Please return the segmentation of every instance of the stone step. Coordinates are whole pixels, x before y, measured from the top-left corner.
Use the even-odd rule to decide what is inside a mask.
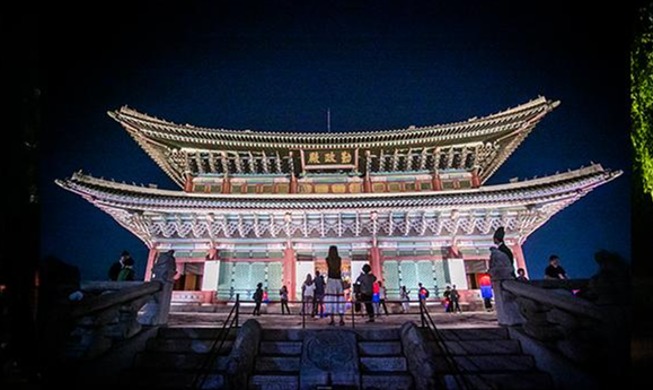
[[[514,354],[521,354],[522,350],[519,341],[507,339],[509,340],[480,340],[458,341],[445,341],[445,345],[450,354],[457,355],[482,355],[493,354],[497,355]],[[429,341],[430,348],[438,355],[444,353],[435,341]]]
[[[265,356],[257,356],[255,364],[255,373],[261,373],[266,372],[266,373],[289,372],[299,372],[300,366],[300,356],[295,357]]]
[[[407,364],[406,359],[402,356],[391,356],[387,357],[359,357],[361,371],[366,372],[407,372]]]
[[[376,329],[355,329],[355,331],[358,335],[359,340],[368,341],[396,341],[400,340],[400,334],[398,328],[380,328]]]
[[[122,377],[120,385],[112,386],[112,388],[121,387],[128,389],[186,389],[191,388],[194,383],[198,385],[197,389],[218,389],[225,388],[226,384],[226,378],[222,373],[214,372],[210,372],[205,377],[196,378],[198,372],[193,370],[187,371],[155,371],[140,369],[132,369]]]
[[[290,374],[286,375],[280,374],[254,374],[249,379],[249,389],[254,390],[292,390],[299,389],[299,376],[296,374]]]
[[[412,376],[407,373],[402,374],[400,373],[375,373],[370,372],[361,374],[361,389],[379,389],[414,390],[414,382]]]
[[[278,355],[291,356],[297,356],[301,355],[302,351],[302,345],[303,345],[301,341],[261,341],[259,348],[259,355],[273,355],[280,356]]]
[[[552,389],[556,387],[550,375],[540,371],[524,371],[522,372],[498,373],[483,373],[467,375],[464,376],[464,382],[457,382],[453,376],[449,375],[445,376],[446,389],[467,389],[490,390],[498,389],[515,390],[529,390]]]
[[[209,355],[204,353],[187,353],[165,352],[142,352],[137,354],[134,363],[134,368],[139,368],[158,369],[162,371],[167,370],[192,370],[201,368]],[[218,356],[214,358],[209,367],[213,369],[224,370],[228,360],[228,356]]]
[[[158,332],[157,338],[173,338],[175,339],[180,338],[185,339],[214,339],[222,334],[222,328],[196,327],[161,327]],[[227,339],[235,339],[238,329],[232,328],[227,335]]]
[[[215,340],[209,339],[197,339],[175,338],[153,338],[147,341],[147,351],[170,352],[182,352],[205,353],[209,351],[214,345]],[[220,351],[220,355],[228,354],[231,349],[233,344],[233,340],[225,340]],[[215,344],[215,348],[220,347],[220,341]]]
[[[502,340],[509,339],[508,331],[506,328],[496,327],[491,328],[460,328],[456,329],[450,328],[442,329],[438,329],[444,340],[455,341],[484,340]],[[425,336],[428,337],[428,329],[422,329]]]
[[[529,371],[535,370],[535,363],[533,357],[529,355],[473,355],[471,356],[453,356],[453,359],[459,369],[464,372],[506,372]],[[436,356],[434,360],[437,371],[441,373],[452,373],[446,361],[443,356]]]
[[[293,329],[289,328],[287,329],[262,329],[261,341],[302,341],[304,332],[302,329]]]
[[[358,346],[359,356],[379,356],[402,355],[402,346],[400,341],[359,341]]]

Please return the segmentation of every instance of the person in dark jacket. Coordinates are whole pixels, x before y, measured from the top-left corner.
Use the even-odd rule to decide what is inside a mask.
[[[367,322],[374,322],[374,315],[375,317],[374,307],[372,302],[373,292],[373,286],[376,280],[376,276],[371,273],[371,267],[369,264],[365,264],[362,268],[363,273],[357,277],[356,284],[360,284],[360,292],[361,300],[364,304],[369,318]]]

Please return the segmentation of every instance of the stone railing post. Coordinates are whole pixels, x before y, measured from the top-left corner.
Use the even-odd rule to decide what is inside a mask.
[[[247,387],[248,377],[253,371],[256,358],[262,333],[262,328],[258,321],[250,319],[244,322],[237,335],[232,348],[227,366],[227,389],[243,389]]]

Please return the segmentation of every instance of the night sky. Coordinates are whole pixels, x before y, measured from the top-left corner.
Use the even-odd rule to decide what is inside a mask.
[[[331,132],[390,129],[441,124],[495,113],[543,95],[562,104],[549,113],[486,185],[553,174],[598,162],[605,168],[625,171],[621,177],[597,189],[559,213],[528,238],[523,248],[531,278],[541,278],[549,255],[556,252],[571,278],[589,278],[597,269],[592,255],[599,249],[614,251],[631,261],[630,193],[632,156],[629,138],[628,78],[629,12],[614,5],[595,4],[584,10],[569,8],[568,2],[553,0],[529,6],[517,1],[413,2],[350,1],[309,4],[302,2],[266,2],[269,6],[245,2],[183,2],[184,8],[152,2],[91,2],[85,7],[61,5],[43,12],[40,28],[40,75],[43,85],[40,147],[41,257],[52,255],[79,267],[84,280],[106,279],[106,271],[123,249],[133,253],[138,277],[143,278],[148,249],[144,244],[98,208],[53,183],[80,169],[91,175],[139,184],[156,183],[160,188],[179,189],[106,112],[126,105],[144,113],[177,123],[218,128],[305,132],[327,131],[326,111],[330,110]]]

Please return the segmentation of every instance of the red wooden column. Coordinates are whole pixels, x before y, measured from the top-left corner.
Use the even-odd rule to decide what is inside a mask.
[[[225,175],[222,182],[222,192],[223,194],[227,194],[231,193],[231,183],[230,178],[226,175]]]
[[[289,242],[284,250],[283,273],[283,283],[287,286],[289,293],[289,299],[295,299],[294,295],[296,290],[296,259],[295,252],[293,248],[291,243]]]
[[[289,188],[290,193],[298,193],[298,183],[297,179],[295,175],[291,173],[290,178],[290,190]]]
[[[377,245],[373,243],[370,249],[369,256],[371,271],[377,278],[377,280],[383,281],[382,273],[381,258],[381,252]]]
[[[480,182],[480,178],[478,173],[478,169],[474,169],[471,174],[471,184],[472,188],[476,188],[480,187],[481,183]]]
[[[155,248],[150,248],[148,255],[148,258],[144,276],[144,280],[146,281],[150,281],[152,274],[152,270],[154,263],[156,260],[159,253],[157,249]]]
[[[513,253],[517,269],[518,268],[523,268],[526,273],[527,278],[528,276],[528,269],[527,269],[525,261],[523,252],[520,244],[516,243],[511,246],[511,249]]]
[[[185,178],[184,191],[187,192],[192,192],[193,190],[193,185],[192,178],[193,180],[192,174],[188,173],[187,173]]]
[[[442,190],[442,183],[440,177],[438,173],[433,173],[432,176],[432,187],[434,191],[438,191]]]
[[[364,176],[363,183],[363,192],[365,193],[369,193],[373,192],[372,189],[372,185],[370,176],[368,172],[366,172]]]

